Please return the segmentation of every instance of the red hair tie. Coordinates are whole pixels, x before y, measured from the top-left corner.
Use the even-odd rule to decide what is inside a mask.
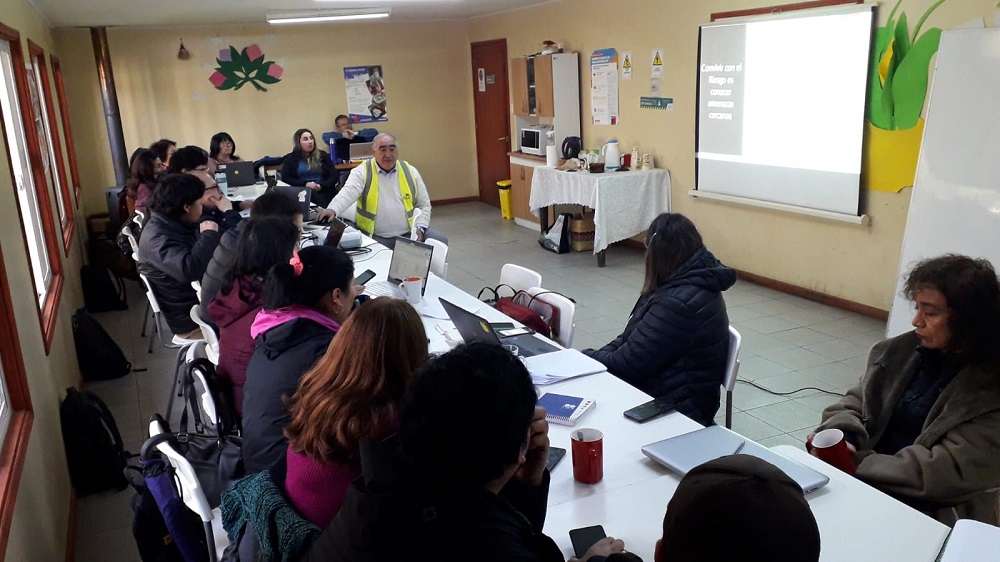
[[[299,276],[303,273],[304,266],[300,259],[297,251],[293,251],[293,255],[289,262],[289,264],[293,267],[294,273],[294,278]]]

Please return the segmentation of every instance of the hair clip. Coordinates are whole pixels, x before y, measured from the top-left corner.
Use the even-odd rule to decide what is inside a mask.
[[[293,268],[294,272],[294,276],[297,277],[301,275],[304,269],[304,265],[301,261],[299,255],[297,251],[293,251],[293,255],[289,262],[289,263]]]

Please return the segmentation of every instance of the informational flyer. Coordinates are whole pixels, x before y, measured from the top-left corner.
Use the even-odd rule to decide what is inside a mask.
[[[591,106],[593,123],[600,125],[618,125],[619,116],[618,57],[615,49],[603,49],[592,52],[591,61]]]
[[[364,66],[344,67],[344,71],[347,100],[347,113],[353,123],[362,123],[388,121],[387,112],[387,100],[381,64]]]

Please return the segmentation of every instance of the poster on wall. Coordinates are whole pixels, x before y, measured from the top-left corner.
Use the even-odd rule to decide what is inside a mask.
[[[388,121],[387,112],[387,100],[381,64],[362,66],[344,67],[344,72],[347,100],[347,113],[353,123],[362,123]]]
[[[619,117],[618,88],[618,56],[615,49],[601,49],[593,52],[591,58],[591,107],[593,123],[599,125],[617,125]]]

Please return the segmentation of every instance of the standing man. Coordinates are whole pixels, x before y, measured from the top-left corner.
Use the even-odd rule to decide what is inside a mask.
[[[391,134],[383,133],[376,136],[372,145],[374,158],[353,169],[347,181],[326,209],[317,215],[318,221],[341,215],[352,205],[356,205],[356,221],[358,229],[391,249],[396,236],[408,237],[415,223],[417,230],[417,240],[422,241],[429,237],[447,243],[447,237],[428,228],[431,214],[431,205],[426,187],[417,169],[405,161],[397,159],[397,141]],[[419,209],[419,216],[415,218],[415,211]]]

